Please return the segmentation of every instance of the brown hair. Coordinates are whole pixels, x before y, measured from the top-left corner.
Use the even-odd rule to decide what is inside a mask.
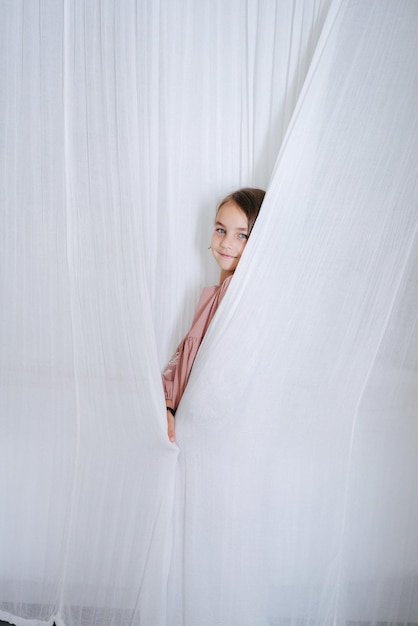
[[[234,202],[245,214],[247,218],[249,227],[248,233],[249,235],[257,218],[266,192],[264,190],[256,188],[242,188],[225,197],[219,204],[217,208],[217,213],[222,206],[229,202]]]

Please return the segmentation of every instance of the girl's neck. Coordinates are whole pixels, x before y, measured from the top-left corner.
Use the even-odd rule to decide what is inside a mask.
[[[233,273],[235,272],[231,271],[222,270],[220,274],[220,283],[221,285],[224,281],[226,279],[233,275]]]

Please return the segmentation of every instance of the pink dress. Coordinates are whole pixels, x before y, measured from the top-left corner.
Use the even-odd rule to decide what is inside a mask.
[[[174,409],[178,409],[177,408],[187,384],[194,361],[204,336],[224,296],[231,279],[230,276],[220,285],[204,288],[200,298],[190,330],[177,348],[162,374],[162,378],[165,396],[166,400],[171,400]]]

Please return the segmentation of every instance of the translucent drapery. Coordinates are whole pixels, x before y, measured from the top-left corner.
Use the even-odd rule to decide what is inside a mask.
[[[187,2],[8,2],[0,3],[1,47],[1,398],[0,616],[18,623],[182,625],[383,622],[418,622],[417,455],[418,386],[417,381],[417,88],[418,8],[415,2]],[[178,447],[167,443],[159,371],[187,326],[201,286],[218,278],[207,250],[215,202],[241,183],[269,187],[265,205],[231,287],[199,355],[177,418]]]

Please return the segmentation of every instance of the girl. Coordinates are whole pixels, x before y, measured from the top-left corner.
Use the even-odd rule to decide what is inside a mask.
[[[242,188],[225,197],[218,206],[215,221],[215,227],[210,246],[213,255],[221,270],[219,285],[204,289],[198,304],[191,328],[179,346],[163,372],[162,377],[167,409],[168,435],[170,441],[175,442],[174,416],[188,381],[191,370],[200,345],[212,319],[216,312],[238,264],[258,214],[266,192],[255,188]]]

